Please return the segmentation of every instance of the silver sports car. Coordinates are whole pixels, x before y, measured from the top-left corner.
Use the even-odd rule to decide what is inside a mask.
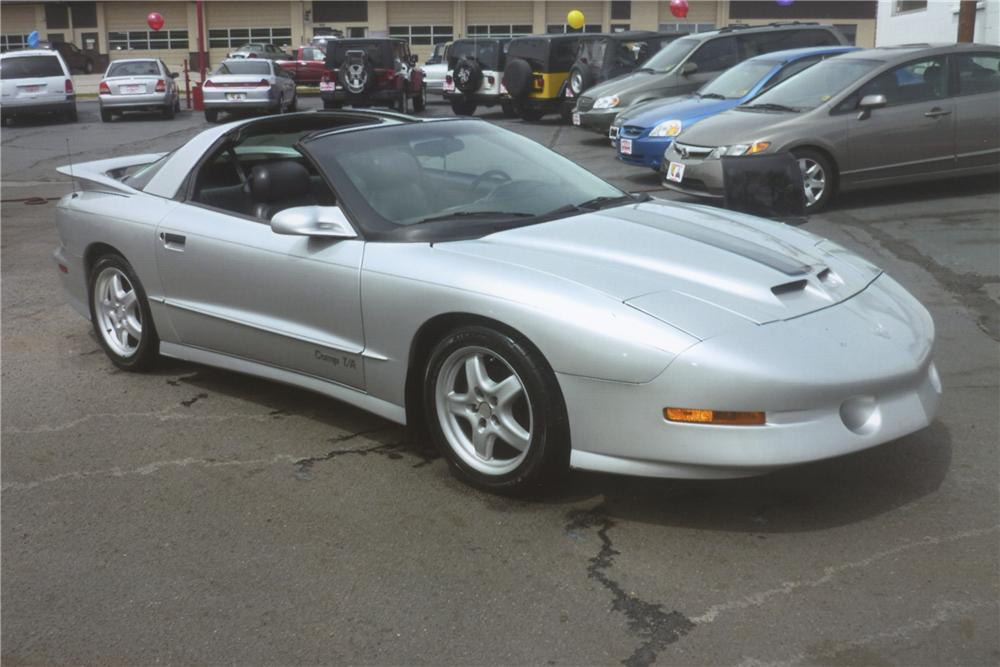
[[[227,368],[317,391],[401,423],[424,424],[458,475],[483,488],[503,490],[532,485],[568,467],[645,476],[715,478],[746,476],[873,447],[929,425],[939,404],[941,386],[932,358],[934,327],[928,312],[894,280],[857,255],[795,227],[703,206],[680,204],[627,194],[527,138],[471,118],[421,120],[387,111],[299,113],[237,122],[208,129],[174,151],[72,165],[79,189],[58,203],[56,262],[71,304],[89,320],[111,361],[122,369],[145,370],[160,355]]]

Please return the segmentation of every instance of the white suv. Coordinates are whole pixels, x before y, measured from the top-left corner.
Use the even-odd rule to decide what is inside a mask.
[[[0,88],[2,92],[0,99],[0,113],[4,125],[10,118],[40,113],[56,113],[71,122],[77,121],[75,93],[70,71],[59,52],[48,50],[25,50],[0,54]]]
[[[505,64],[507,46],[510,39],[483,38],[481,39],[462,39],[454,41],[448,49],[448,72],[443,83],[443,96],[450,103],[455,115],[472,115],[478,106],[490,107],[501,103],[505,115],[509,117],[514,115],[513,107],[501,97],[504,91],[501,79]]]

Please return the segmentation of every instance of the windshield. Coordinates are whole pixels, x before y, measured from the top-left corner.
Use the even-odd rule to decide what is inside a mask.
[[[746,61],[726,71],[699,91],[700,95],[712,97],[719,96],[728,99],[739,99],[745,97],[760,82],[763,77],[775,67],[777,62]]]
[[[752,105],[776,105],[805,110],[815,108],[825,103],[866,74],[884,64],[882,61],[851,59],[846,60],[834,58],[817,64],[807,70],[805,74],[792,77],[770,89],[752,100]]]
[[[221,75],[270,75],[270,66],[268,61],[259,60],[235,60],[224,62],[214,74]]]
[[[642,64],[642,68],[646,68],[661,72],[666,72],[672,70],[686,58],[689,53],[702,42],[694,38],[683,38],[670,43],[665,47]]]
[[[121,62],[113,63],[107,72],[106,77],[143,76],[159,76],[159,71],[158,64],[154,61],[137,61],[133,62]]]
[[[39,55],[33,56],[8,57],[0,60],[0,79],[35,78],[65,76],[58,59],[55,55]]]
[[[333,182],[350,209],[377,231],[389,231],[441,218],[466,226],[476,226],[477,221],[506,222],[547,214],[564,207],[572,207],[599,197],[616,198],[626,194],[569,160],[531,140],[480,120],[415,123],[323,136],[304,142],[304,147]]]

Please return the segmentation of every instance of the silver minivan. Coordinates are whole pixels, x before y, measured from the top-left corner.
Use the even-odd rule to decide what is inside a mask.
[[[10,119],[22,116],[33,116],[40,113],[55,114],[73,123],[77,120],[75,91],[69,69],[59,52],[49,50],[25,50],[5,53],[0,56],[0,114],[4,125]]]

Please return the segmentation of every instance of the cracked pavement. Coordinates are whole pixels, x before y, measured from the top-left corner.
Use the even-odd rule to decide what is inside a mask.
[[[998,438],[1000,285],[1000,190],[994,178],[852,193],[804,227],[867,256],[919,297],[933,313],[938,331],[937,361],[946,391],[939,419],[925,431],[866,452],[751,479],[707,482],[638,479],[579,474],[536,497],[513,499],[486,495],[458,483],[427,444],[382,419],[308,392],[191,364],[166,361],[147,376],[119,372],[100,352],[88,325],[65,304],[50,257],[55,241],[51,203],[32,206],[9,200],[2,205],[2,406],[0,493],[2,528],[2,658],[5,663],[365,664],[714,665],[975,665],[1000,663]],[[52,168],[64,162],[67,136],[77,161],[172,148],[205,126],[200,116],[184,113],[169,123],[141,117],[107,125],[98,122],[96,105],[84,102],[77,123],[3,128],[2,199],[59,196],[66,188]],[[529,124],[489,118],[552,147],[629,190],[658,190],[656,175],[619,164],[599,137],[549,122]]]

